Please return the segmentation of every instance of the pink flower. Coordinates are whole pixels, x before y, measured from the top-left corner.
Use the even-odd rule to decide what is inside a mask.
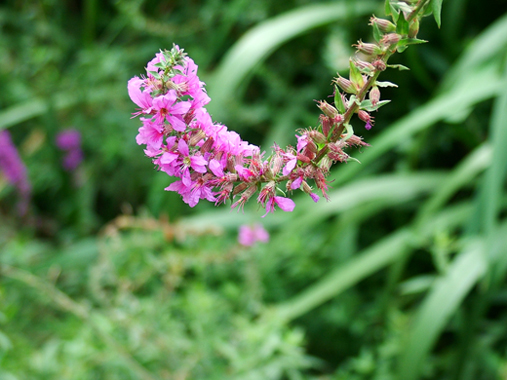
[[[161,95],[153,99],[153,108],[156,112],[155,118],[157,123],[163,123],[165,119],[170,123],[174,130],[181,132],[185,131],[186,125],[183,119],[183,115],[190,109],[191,104],[187,101],[176,102],[177,100],[177,95],[174,90],[170,90],[165,95]]]
[[[154,122],[150,119],[141,118],[142,123],[143,121],[143,126],[139,128],[139,132],[136,138],[137,145],[146,144],[149,150],[159,150],[162,146],[164,134],[163,131],[163,125]]]
[[[153,99],[148,91],[142,91],[141,88],[144,85],[145,81],[136,76],[129,80],[128,85],[128,92],[131,99],[134,103],[140,107],[140,111],[133,114],[134,117],[140,114],[149,114],[151,111]]]
[[[266,214],[261,217],[265,217],[268,213],[273,212],[274,212],[275,208],[275,204],[276,205],[282,210],[288,212],[292,212],[295,207],[295,204],[291,199],[283,197],[278,196],[274,196],[267,201],[266,206]]]
[[[254,245],[258,241],[265,243],[269,241],[269,233],[264,229],[262,225],[258,224],[252,226],[243,225],[239,227],[238,241],[241,245],[246,246],[250,246]]]

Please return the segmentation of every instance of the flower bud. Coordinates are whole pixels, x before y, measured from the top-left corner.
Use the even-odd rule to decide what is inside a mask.
[[[339,114],[338,113],[337,109],[328,103],[324,100],[325,101],[318,101],[318,106],[325,115],[331,118],[332,118]]]
[[[367,112],[363,110],[359,110],[358,112],[358,116],[361,120],[365,122],[369,122],[373,120],[373,117]]]
[[[371,25],[376,24],[381,32],[386,33],[394,32],[396,29],[396,25],[389,21],[384,19],[380,19],[374,16],[373,15],[370,19],[369,25]]]
[[[376,70],[380,71],[384,71],[386,68],[386,64],[382,59],[378,59],[374,61],[373,60],[372,64],[375,68]]]
[[[383,50],[378,45],[370,43],[363,43],[360,39],[357,44],[351,46],[356,47],[356,48],[358,52],[361,52],[367,55],[379,55],[383,53]]]
[[[396,44],[400,41],[401,37],[399,34],[395,33],[391,33],[384,35],[381,40],[380,43],[388,46]]]
[[[316,130],[310,130],[308,133],[309,137],[315,142],[319,144],[326,142],[326,137],[321,133]]]
[[[338,76],[338,77],[334,79],[334,83],[335,83],[344,91],[348,93],[354,94],[358,93],[356,88],[351,81],[347,79],[340,76]]]
[[[359,68],[358,69],[362,71],[366,71],[368,73],[372,71],[374,71],[375,68],[371,63],[357,59],[354,62],[355,66]]]
[[[416,38],[417,35],[419,30],[419,21],[417,17],[410,22],[409,29],[408,37],[411,38]]]
[[[232,195],[236,195],[244,190],[250,186],[251,186],[251,184],[243,182],[239,184],[234,188]]]
[[[378,87],[377,86],[373,86],[369,93],[369,98],[373,106],[377,105],[380,99],[380,91]]]
[[[206,152],[210,152],[212,150],[214,142],[213,138],[211,136],[207,138],[207,139],[201,147],[201,152],[206,153]]]
[[[196,146],[202,139],[206,137],[206,133],[201,129],[198,129],[190,138],[188,144],[190,146]]]

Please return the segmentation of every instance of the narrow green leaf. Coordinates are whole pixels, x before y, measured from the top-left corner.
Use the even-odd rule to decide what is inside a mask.
[[[398,371],[398,379],[409,380],[415,380],[419,378],[421,368],[428,354],[451,317],[471,289],[485,272],[486,267],[483,243],[476,241],[469,244],[463,252],[459,254],[450,266],[445,276],[436,281],[430,292],[417,312],[406,342],[402,348]]]
[[[397,69],[401,71],[407,70],[411,70],[409,68],[403,65],[399,64],[388,64],[387,67]]]
[[[383,35],[378,26],[376,23],[374,23],[372,24],[373,30],[373,35],[376,42],[379,42]]]
[[[390,102],[392,100],[385,100],[379,101],[376,105],[372,105],[371,101],[369,100],[365,100],[361,103],[360,108],[361,109],[370,112],[374,111],[378,109],[384,105]]]
[[[349,62],[350,70],[350,79],[356,86],[358,88],[363,87],[364,83],[363,77],[360,71],[354,63],[355,62],[351,59]]]
[[[391,82],[387,81],[376,81],[375,83],[377,86],[385,88],[386,87],[397,87],[399,86]]]
[[[440,28],[441,24],[441,9],[443,0],[431,0],[431,4],[432,12],[434,16],[436,22],[439,28]]]
[[[334,103],[339,112],[342,113],[346,112],[346,108],[344,102],[343,104],[343,99],[340,92],[338,87],[336,86],[334,86],[335,88]]]
[[[396,29],[396,33],[400,34],[401,35],[408,35],[409,31],[409,24],[406,20],[403,13],[400,13],[400,16],[397,21]]]
[[[385,11],[386,16],[392,15],[392,9],[390,4],[390,0],[385,0],[384,9],[384,13]]]

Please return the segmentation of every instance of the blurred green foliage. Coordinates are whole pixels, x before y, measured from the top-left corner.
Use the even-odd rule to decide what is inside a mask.
[[[162,191],[169,178],[156,172],[135,141],[139,121],[128,119],[134,108],[127,95],[126,84],[158,50],[178,44],[195,60],[212,99],[210,110],[214,118],[266,150],[276,141],[280,145],[295,144],[294,130],[317,124],[318,111],[312,99],[324,99],[332,92],[331,77],[346,68],[356,39],[369,40],[368,15],[383,15],[383,1],[172,1],[144,0],[6,1],[0,7],[0,129],[8,128],[28,169],[33,194],[29,216],[20,219],[15,210],[16,191],[0,176],[0,379],[232,379],[409,380],[413,379],[492,380],[507,378],[507,237],[505,184],[507,155],[507,16],[504,1],[478,2],[463,0],[444,0],[441,30],[430,17],[422,22],[420,36],[430,43],[412,47],[391,61],[411,67],[411,71],[386,71],[382,78],[398,84],[397,89],[382,89],[382,99],[393,100],[376,115],[376,126],[368,132],[356,121],[354,130],[373,146],[352,153],[362,164],[351,162],[335,167],[329,203],[297,198],[295,212],[273,214],[262,221],[271,234],[271,242],[246,249],[234,241],[239,224],[260,221],[261,211],[250,205],[242,215],[204,203],[191,210],[175,194]],[[77,172],[68,173],[61,167],[62,152],[54,144],[56,134],[70,126],[82,132],[85,160]]]

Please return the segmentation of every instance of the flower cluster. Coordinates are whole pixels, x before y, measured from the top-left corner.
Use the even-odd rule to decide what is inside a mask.
[[[400,65],[387,65],[388,58],[397,51],[401,52],[409,45],[425,42],[416,38],[420,18],[429,2],[425,0],[416,4],[404,2],[386,2],[394,23],[374,17],[370,20],[374,33],[375,43],[358,42],[357,49],[362,55],[362,60],[356,57],[350,60],[350,74],[349,79],[339,76],[334,81],[334,106],[325,101],[318,101],[317,106],[322,110],[317,127],[298,130],[296,147],[281,148],[275,144],[272,155],[266,158],[259,148],[242,140],[236,132],[229,131],[226,126],[213,122],[205,107],[210,100],[197,74],[197,65],[178,47],[158,53],[146,66],[146,76],[132,78],[128,83],[128,91],[131,99],[139,107],[134,116],[140,116],[142,125],[136,138],[138,145],[146,145],[145,154],[151,158],[157,169],[177,179],[165,189],[178,192],[186,203],[193,207],[202,199],[221,204],[232,198],[232,208],[242,208],[248,200],[258,193],[256,199],[266,210],[266,215],[277,207],[285,211],[293,211],[295,204],[280,187],[284,181],[287,193],[298,189],[309,195],[316,202],[320,199],[309,183],[314,184],[326,199],[328,187],[326,178],[332,165],[338,162],[346,162],[351,158],[345,151],[347,147],[368,145],[355,135],[349,120],[355,115],[364,122],[367,130],[372,128],[375,119],[369,114],[390,101],[380,99],[379,87],[397,86],[391,83],[377,81],[378,75],[388,67],[405,68]]]
[[[19,194],[20,198],[18,205],[19,214],[23,216],[27,214],[31,192],[31,187],[28,179],[26,167],[22,161],[15,146],[12,141],[9,133],[6,129],[0,132],[0,170],[4,175],[8,182],[15,186]]]

